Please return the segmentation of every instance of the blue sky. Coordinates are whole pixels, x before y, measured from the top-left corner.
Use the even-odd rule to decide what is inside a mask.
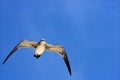
[[[13,55],[8,60],[4,65],[0,65],[0,80],[118,80],[120,79],[119,75],[120,71],[119,66],[120,68],[119,62],[120,64],[119,58],[120,60],[119,49],[119,26],[120,18],[119,5],[119,0],[18,0],[1,0],[0,3],[0,47],[0,64],[2,62],[17,43],[24,39],[35,41],[40,41],[43,37],[49,43],[55,44],[59,44],[64,46],[67,52],[71,66],[72,72],[72,76],[69,75],[67,68],[61,56],[55,54],[50,52],[45,51],[41,58],[37,59],[33,58],[34,53],[34,49],[20,49]]]

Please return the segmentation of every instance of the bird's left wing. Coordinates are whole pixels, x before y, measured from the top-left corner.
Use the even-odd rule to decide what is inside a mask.
[[[37,46],[37,42],[31,42],[27,40],[22,40],[22,41],[15,46],[15,47],[6,58],[3,62],[2,64],[4,64],[7,60],[15,51],[21,47],[31,48],[35,48]]]
[[[46,43],[46,50],[53,52],[60,53],[58,54],[62,55],[65,62],[67,66],[68,70],[71,76],[71,69],[69,61],[65,50],[62,46],[57,45],[53,45]]]

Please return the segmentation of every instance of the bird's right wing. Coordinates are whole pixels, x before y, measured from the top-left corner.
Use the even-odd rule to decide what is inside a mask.
[[[22,41],[15,46],[15,47],[9,54],[3,62],[2,64],[4,64],[11,55],[18,49],[22,47],[31,48],[35,48],[37,46],[37,42],[31,42],[27,40],[22,40]]]
[[[66,65],[71,76],[71,73],[72,75],[71,70],[70,63],[69,62],[66,51],[65,50],[62,46],[58,45],[54,45],[46,43],[46,50],[57,53],[61,55],[62,55],[63,58],[65,63],[66,63]]]

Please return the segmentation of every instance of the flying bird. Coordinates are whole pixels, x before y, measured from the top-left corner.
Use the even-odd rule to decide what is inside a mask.
[[[15,47],[9,54],[3,62],[2,64],[4,64],[12,54],[20,48],[31,48],[35,49],[35,52],[34,57],[38,58],[42,55],[44,51],[47,51],[54,52],[61,55],[63,57],[64,61],[65,62],[67,67],[70,74],[71,76],[71,69],[69,61],[65,50],[62,46],[58,45],[55,45],[49,44],[43,39],[38,42],[34,42],[26,40],[23,40],[15,46]]]

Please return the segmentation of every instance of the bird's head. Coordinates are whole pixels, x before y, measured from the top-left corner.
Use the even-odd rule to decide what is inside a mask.
[[[41,39],[41,41],[45,41],[45,39]]]
[[[38,43],[41,44],[41,43],[45,43],[45,39],[41,39]]]

